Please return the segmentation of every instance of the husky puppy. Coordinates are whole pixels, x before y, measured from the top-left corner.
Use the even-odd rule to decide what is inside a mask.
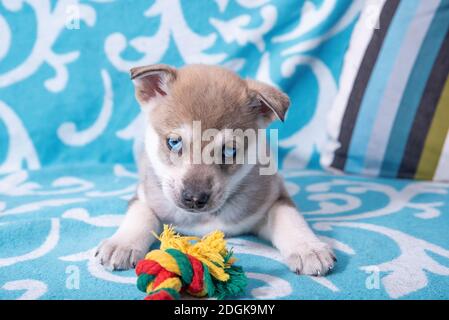
[[[245,154],[254,141],[234,138],[229,142],[225,130],[252,130],[256,132],[277,118],[283,120],[290,103],[288,96],[271,86],[254,80],[244,80],[231,71],[216,66],[192,65],[178,69],[165,65],[152,65],[131,69],[131,75],[135,88],[135,95],[145,116],[146,124],[144,146],[139,162],[139,181],[135,197],[130,201],[126,215],[121,225],[114,235],[99,245],[96,255],[102,265],[112,270],[134,268],[138,260],[142,259],[155,239],[150,231],[160,232],[162,224],[171,224],[182,233],[200,236],[215,230],[221,230],[228,236],[253,234],[269,241],[278,249],[292,271],[301,274],[318,276],[324,275],[335,265],[335,256],[329,246],[318,239],[299,212],[290,198],[279,175],[261,174],[261,164],[232,161],[238,152]],[[193,163],[192,158],[193,151],[208,153],[212,143],[214,158],[221,158],[223,162]],[[214,130],[212,142],[196,141],[193,133],[195,123],[201,123],[201,131]],[[261,138],[259,132],[255,138]]]

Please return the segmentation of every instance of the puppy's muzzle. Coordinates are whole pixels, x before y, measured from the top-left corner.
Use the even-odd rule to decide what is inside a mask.
[[[187,189],[182,192],[182,202],[187,208],[194,209],[200,209],[204,208],[207,204],[210,198],[211,193],[202,191],[198,192],[196,192],[193,190]]]
[[[183,178],[182,187],[179,191],[177,199],[178,203],[188,211],[199,212],[203,212],[211,209],[214,205],[216,195],[213,189],[214,185],[213,168],[207,165],[197,165],[192,167]]]

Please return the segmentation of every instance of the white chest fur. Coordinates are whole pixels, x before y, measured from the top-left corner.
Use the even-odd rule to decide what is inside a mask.
[[[232,236],[247,233],[254,229],[254,227],[263,217],[265,213],[261,210],[253,214],[246,215],[246,217],[238,221],[232,221],[231,217],[237,214],[232,210],[238,210],[238,208],[233,208],[230,206],[226,206],[219,214],[201,213],[194,213],[186,212],[180,209],[173,210],[170,215],[164,215],[161,219],[163,223],[173,224],[179,232],[190,235],[203,236],[208,233],[218,230],[223,231],[228,236]]]

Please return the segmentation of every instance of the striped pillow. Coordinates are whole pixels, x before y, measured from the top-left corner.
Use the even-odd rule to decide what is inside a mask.
[[[338,95],[329,115],[328,127],[329,139],[322,152],[321,161],[323,166],[352,173],[376,176],[432,180],[449,181],[449,4],[449,0],[379,0],[377,11],[371,6],[365,8],[355,30],[346,56]],[[373,12],[378,15],[378,28],[369,27],[369,21],[373,21]]]

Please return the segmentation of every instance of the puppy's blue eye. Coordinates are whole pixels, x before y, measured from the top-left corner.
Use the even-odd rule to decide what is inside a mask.
[[[181,150],[182,146],[182,141],[181,137],[175,137],[177,138],[171,137],[170,136],[167,140],[167,145],[169,149],[170,150],[174,152],[178,152]]]
[[[234,147],[223,147],[223,153],[224,157],[230,158],[235,156],[236,154],[236,148]]]

